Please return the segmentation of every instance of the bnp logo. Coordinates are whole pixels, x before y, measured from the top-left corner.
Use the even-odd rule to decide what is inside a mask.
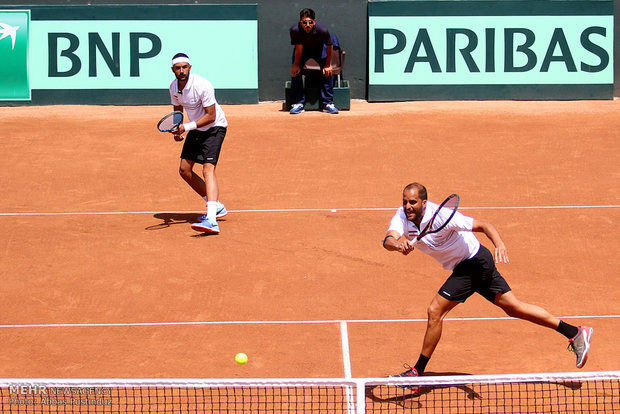
[[[0,100],[30,100],[30,95],[28,64],[28,46],[30,15],[30,10],[0,10],[0,63]]]
[[[15,47],[15,43],[17,32],[19,28],[19,26],[13,27],[7,24],[0,22],[0,40],[1,40],[6,37],[10,36],[12,44],[12,49],[16,48]]]

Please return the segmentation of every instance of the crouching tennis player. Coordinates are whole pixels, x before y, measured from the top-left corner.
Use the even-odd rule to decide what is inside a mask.
[[[427,189],[419,183],[411,183],[404,188],[402,205],[393,217],[383,244],[384,249],[408,255],[416,248],[437,260],[444,268],[453,272],[432,300],[428,308],[428,321],[420,355],[418,360],[413,367],[405,364],[406,371],[395,376],[407,377],[423,375],[426,367],[441,337],[443,320],[454,307],[463,302],[474,293],[478,293],[495,305],[499,307],[509,316],[525,320],[557,331],[569,339],[569,349],[576,354],[576,366],[581,369],[587,361],[593,329],[585,326],[576,327],[558,319],[541,307],[521,302],[511,290],[508,284],[495,267],[495,263],[508,263],[508,257],[506,247],[495,227],[491,224],[464,215],[457,211],[445,228],[437,233],[424,236],[419,240],[411,235],[418,236],[439,206],[427,200]],[[489,238],[495,247],[493,254],[481,244],[472,232],[482,232]]]

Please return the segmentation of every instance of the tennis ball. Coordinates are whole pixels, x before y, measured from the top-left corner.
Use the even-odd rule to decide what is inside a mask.
[[[244,353],[237,353],[235,357],[235,361],[239,364],[241,365],[246,364],[248,360],[248,356]]]

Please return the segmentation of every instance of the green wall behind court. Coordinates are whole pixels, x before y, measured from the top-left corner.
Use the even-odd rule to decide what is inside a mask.
[[[367,12],[367,0],[309,0],[305,1],[277,0],[242,1],[234,0],[176,0],[175,4],[245,4],[254,3],[258,4],[258,63],[259,101],[284,100],[284,82],[290,78],[291,49],[288,31],[290,26],[298,19],[299,11],[305,7],[313,8],[317,14],[317,18],[328,26],[329,30],[338,35],[341,44],[347,53],[343,74],[345,79],[349,80],[352,98],[367,99],[367,27],[368,23]],[[4,0],[2,5],[40,5],[127,4],[121,1],[85,0],[63,0],[51,1],[33,0],[28,2],[9,0]],[[619,79],[620,79],[618,51],[619,32],[617,26],[614,31],[614,96],[620,95]],[[168,2],[159,0],[132,0],[131,4],[169,4]],[[618,13],[620,0],[614,0],[614,16]]]

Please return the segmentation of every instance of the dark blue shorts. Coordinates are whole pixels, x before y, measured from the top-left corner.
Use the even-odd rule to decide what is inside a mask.
[[[499,293],[505,293],[511,290],[508,284],[496,268],[493,256],[485,246],[481,245],[477,254],[470,259],[467,259],[461,262],[454,268],[453,272],[443,285],[438,291],[439,295],[449,300],[462,303],[474,293],[478,293],[492,303],[495,301],[495,296]]]
[[[213,127],[205,131],[197,130],[193,130],[187,133],[180,158],[192,161],[201,164],[209,163],[210,164],[217,164],[227,129],[226,127]]]

